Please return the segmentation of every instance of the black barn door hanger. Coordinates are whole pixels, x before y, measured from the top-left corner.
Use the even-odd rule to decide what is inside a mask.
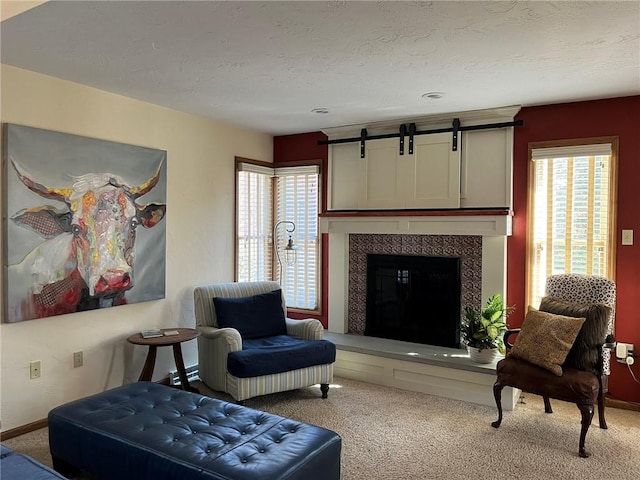
[[[398,133],[368,136],[367,129],[363,128],[360,133],[360,137],[349,138],[333,140],[319,140],[317,145],[326,145],[357,142],[360,142],[360,157],[365,158],[365,145],[367,140],[383,139],[388,138],[399,138],[399,154],[404,156],[405,144],[405,135],[409,137],[408,155],[412,155],[414,151],[414,136],[421,135],[452,132],[452,151],[458,151],[458,144],[459,132],[488,129],[515,127],[525,125],[522,120],[470,126],[461,126],[460,119],[456,117],[452,122],[452,126],[448,128],[435,129],[418,131],[414,123],[400,125]]]

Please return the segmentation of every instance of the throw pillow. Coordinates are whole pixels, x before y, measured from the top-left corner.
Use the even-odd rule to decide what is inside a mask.
[[[524,360],[548,370],[558,376],[563,374],[562,366],[585,319],[558,315],[539,311],[530,307],[510,354],[512,356]]]
[[[612,309],[606,305],[597,303],[589,304],[577,304],[568,302],[555,297],[548,296],[542,298],[539,310],[555,314],[586,319],[565,361],[565,366],[598,373],[600,352],[607,334],[609,321]]]
[[[286,334],[286,323],[285,316],[282,306],[282,289],[247,297],[227,298],[217,297],[213,298],[219,328],[231,327],[237,329],[243,339],[258,338]]]

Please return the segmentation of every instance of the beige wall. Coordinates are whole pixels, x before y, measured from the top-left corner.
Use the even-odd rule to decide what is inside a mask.
[[[146,355],[146,347],[128,345],[126,337],[144,328],[179,326],[192,327],[194,323],[192,290],[196,284],[233,280],[233,227],[234,155],[272,162],[273,140],[271,136],[224,125],[205,119],[2,64],[0,121],[167,150],[167,244],[166,299],[11,324],[0,324],[1,367],[0,374],[0,413],[3,431],[45,418],[51,407],[137,379]],[[160,348],[154,376],[155,381],[175,369],[170,348]],[[185,365],[197,364],[196,340],[183,345]],[[29,380],[29,362],[33,360],[42,360],[42,378]],[[73,368],[72,353],[80,350],[84,352],[84,367]]]

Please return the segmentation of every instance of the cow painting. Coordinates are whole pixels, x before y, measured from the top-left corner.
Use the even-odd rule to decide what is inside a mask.
[[[20,181],[29,189],[46,199],[59,201],[66,205],[61,209],[48,205],[23,210],[10,217],[15,223],[38,233],[46,240],[27,255],[21,263],[8,267],[19,274],[13,277],[25,279],[24,298],[14,304],[19,308],[22,319],[39,318],[126,303],[125,293],[134,286],[134,267],[136,230],[141,227],[150,229],[164,218],[167,205],[155,203],[140,206],[135,200],[150,191],[159,181],[160,167],[150,179],[138,186],[129,186],[118,176],[108,173],[91,173],[76,177],[69,188],[58,189],[45,186],[22,171],[15,161],[10,161]]]
[[[136,236],[145,229],[151,229],[164,220],[167,209],[162,197],[154,196],[149,204],[139,200],[158,186],[165,158],[144,168],[149,171],[146,177],[139,177],[136,184],[129,183],[123,177],[113,173],[80,173],[76,175],[67,174],[68,184],[61,187],[59,180],[54,187],[23,166],[19,158],[8,155],[7,175],[14,179],[14,190],[30,191],[30,203],[14,204],[7,214],[15,232],[25,232],[19,235],[30,238],[34,248],[25,247],[22,254],[7,269],[8,288],[6,299],[7,307],[4,322],[14,322],[127,304],[127,295],[136,291],[135,259],[136,255]],[[164,232],[162,242],[162,269],[164,272]],[[160,285],[164,297],[164,273]]]

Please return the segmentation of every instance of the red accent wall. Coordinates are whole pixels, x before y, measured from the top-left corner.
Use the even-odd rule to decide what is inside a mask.
[[[640,379],[640,96],[523,108],[515,118],[524,120],[524,126],[514,128],[514,222],[513,235],[508,238],[508,255],[507,266],[508,288],[507,303],[518,308],[510,318],[510,325],[515,327],[520,325],[526,311],[525,298],[525,271],[528,144],[533,142],[604,136],[619,136],[617,216],[617,238],[616,271],[617,297],[615,335],[619,341],[634,344],[638,357],[636,363],[632,368],[636,376]],[[640,402],[640,384],[635,383],[626,365],[612,361],[609,391],[612,396],[627,401]],[[621,246],[621,229],[634,229],[634,246]]]
[[[525,292],[526,218],[528,142],[604,136],[619,136],[618,200],[617,213],[617,301],[615,334],[619,341],[635,344],[637,363],[631,368],[640,379],[640,96],[611,99],[523,108],[515,118],[524,120],[524,126],[514,128],[514,214],[513,235],[508,238],[508,257],[507,262],[508,290],[507,301],[509,305],[515,305],[517,309],[510,317],[510,326],[516,327],[521,325],[526,308],[524,304]],[[274,137],[274,162],[322,159],[322,180],[325,187],[329,147],[316,145],[318,140],[326,140],[326,136],[319,131],[305,134]],[[613,361],[609,387],[610,394],[622,400],[640,402],[640,384],[634,382],[626,366]],[[322,292],[320,321],[327,327],[327,266],[328,246],[327,235],[322,236]],[[634,246],[620,246],[621,229],[634,229]],[[326,206],[326,195],[323,195],[323,211]]]
[[[298,162],[303,163],[310,160],[321,160],[321,210],[326,211],[326,186],[328,159],[328,145],[318,145],[318,140],[327,140],[326,136],[321,131],[294,135],[280,136],[274,138],[274,163],[289,162]],[[328,325],[328,297],[326,293],[328,289],[328,234],[322,234],[320,251],[321,259],[321,280],[320,315],[301,314],[290,312],[288,316],[295,319],[308,318],[318,318],[326,329]]]

